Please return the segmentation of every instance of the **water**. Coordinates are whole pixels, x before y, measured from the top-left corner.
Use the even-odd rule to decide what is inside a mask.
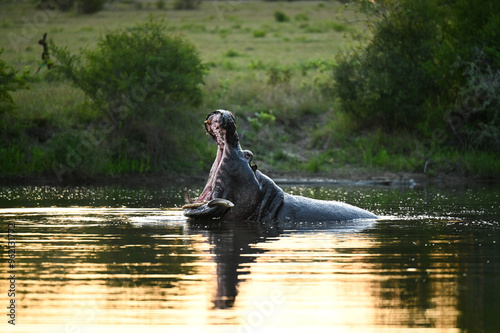
[[[500,332],[500,192],[498,187],[480,186],[443,189],[430,187],[403,188],[344,186],[287,186],[286,192],[324,199],[333,198],[366,208],[385,217],[379,221],[311,224],[261,225],[222,222],[196,223],[185,220],[179,207],[182,203],[182,186],[146,187],[107,186],[103,187],[43,187],[0,187],[0,284],[1,332],[136,332],[144,328],[149,332],[186,331],[186,324],[195,331],[238,332],[260,332],[284,327],[289,331],[303,331],[306,327],[328,328],[336,332]],[[8,236],[15,237],[15,268],[9,268]],[[15,303],[15,326],[9,324],[9,307],[13,299]],[[9,296],[10,276],[15,274],[14,295]],[[193,189],[193,197],[199,189]]]

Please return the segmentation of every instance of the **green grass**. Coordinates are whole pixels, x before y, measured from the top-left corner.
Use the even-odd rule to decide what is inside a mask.
[[[99,36],[114,29],[128,27],[145,20],[150,16],[165,19],[169,32],[183,34],[198,47],[203,60],[210,62],[220,61],[222,55],[230,49],[251,57],[278,61],[283,64],[295,64],[308,58],[331,58],[344,42],[343,33],[328,27],[338,24],[338,14],[342,6],[337,2],[327,2],[322,8],[317,7],[315,2],[308,3],[256,2],[225,1],[221,3],[203,3],[200,10],[179,11],[169,10],[137,10],[131,5],[123,4],[112,10],[105,10],[94,15],[78,15],[72,12],[66,13],[36,10],[31,2],[2,4],[0,33],[8,38],[3,38],[4,56],[9,63],[18,67],[29,66],[37,67],[42,48],[36,43],[46,31],[58,45],[68,45],[73,51],[85,47],[94,48]],[[305,15],[317,25],[323,27],[316,33],[307,32],[301,25],[303,20],[291,20],[287,22],[277,22],[274,17],[275,11],[280,11],[290,17]],[[264,38],[253,38],[253,32],[257,30],[266,31]],[[347,20],[351,18],[351,12],[345,12],[343,17]],[[310,41],[306,46],[303,42],[304,37]],[[37,25],[30,25],[31,21]]]
[[[0,3],[0,47],[4,48],[3,59],[10,65],[20,70],[28,68],[34,77],[29,89],[17,91],[13,97],[18,106],[13,116],[18,118],[18,132],[33,130],[35,134],[23,137],[10,147],[1,148],[11,157],[0,165],[8,166],[9,174],[14,174],[18,163],[28,161],[21,170],[23,175],[35,174],[41,170],[50,173],[50,165],[43,137],[37,137],[37,130],[46,131],[40,136],[57,134],[62,139],[68,133],[85,133],[86,124],[99,116],[81,91],[65,82],[51,79],[44,67],[37,75],[42,49],[38,41],[46,31],[58,46],[67,46],[74,54],[84,48],[94,49],[99,39],[114,29],[130,27],[151,17],[165,20],[167,33],[183,35],[197,47],[201,58],[210,68],[203,87],[205,101],[193,112],[196,117],[186,126],[200,131],[200,135],[186,137],[188,147],[200,146],[198,150],[183,153],[192,156],[191,162],[165,161],[181,172],[193,165],[195,170],[208,169],[214,155],[214,147],[207,141],[196,143],[203,136],[202,117],[213,109],[224,108],[236,113],[243,148],[254,151],[255,161],[264,172],[286,172],[327,173],[357,167],[379,170],[422,172],[426,160],[433,158],[435,163],[431,173],[445,172],[496,178],[500,175],[499,157],[492,154],[475,152],[461,153],[457,149],[437,152],[431,158],[419,149],[418,139],[407,133],[390,136],[380,132],[359,133],[354,122],[337,111],[331,76],[335,54],[346,45],[345,35],[361,28],[360,23],[355,23],[355,14],[337,1],[321,2],[292,2],[228,1],[204,2],[199,10],[172,10],[173,2],[164,0],[161,10],[154,4],[137,8],[133,1],[115,2],[112,8],[93,15],[78,15],[74,12],[46,12],[35,9],[31,1]],[[112,175],[149,172],[149,159],[105,161],[107,147],[101,147],[99,155],[86,162],[85,167],[98,166],[97,174]]]

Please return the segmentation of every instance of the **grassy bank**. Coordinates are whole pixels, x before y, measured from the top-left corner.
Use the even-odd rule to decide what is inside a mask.
[[[8,117],[8,132],[0,148],[1,177],[57,177],[69,167],[76,178],[123,177],[127,175],[206,172],[214,158],[214,147],[204,135],[202,124],[204,118],[211,110],[220,108],[232,110],[236,114],[243,147],[254,152],[256,162],[265,173],[299,172],[311,175],[321,173],[335,177],[355,168],[376,173],[385,171],[423,173],[430,175],[449,174],[495,178],[500,175],[500,158],[490,153],[461,150],[444,145],[446,140],[426,140],[405,132],[388,134],[378,129],[360,133],[355,122],[338,111],[332,80],[334,57],[347,43],[346,34],[357,33],[362,27],[352,9],[344,8],[340,2],[262,2],[224,1],[204,2],[199,10],[173,11],[169,2],[163,10],[153,3],[119,2],[94,15],[37,10],[30,1],[0,4],[0,33],[4,50],[2,58],[10,65],[31,74],[29,89],[19,90],[12,94],[17,107]],[[99,131],[100,115],[81,91],[66,81],[53,78],[45,67],[35,74],[40,66],[42,49],[38,41],[46,31],[56,45],[65,46],[74,54],[83,48],[94,49],[99,39],[115,29],[129,27],[152,18],[163,19],[168,33],[182,35],[196,46],[208,70],[203,87],[203,103],[182,111],[190,116],[179,122],[169,144],[173,151],[171,156],[153,165],[148,152],[132,160],[117,152],[110,152],[106,137]],[[63,169],[53,163],[54,159],[65,161]]]

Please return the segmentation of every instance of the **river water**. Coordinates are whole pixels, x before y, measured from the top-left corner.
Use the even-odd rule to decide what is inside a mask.
[[[295,331],[328,329],[337,332],[500,332],[500,187],[481,185],[451,188],[315,185],[283,186],[287,192],[323,199],[341,200],[370,210],[383,217],[376,221],[354,221],[339,223],[268,225],[223,222],[195,223],[184,218],[181,211],[183,186],[107,186],[65,187],[39,186],[0,187],[0,284],[1,332],[152,332],[191,331],[238,332]],[[202,185],[191,189],[193,196],[200,192]]]

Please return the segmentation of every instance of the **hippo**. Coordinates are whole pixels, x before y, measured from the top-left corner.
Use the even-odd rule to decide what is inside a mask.
[[[363,209],[342,202],[319,200],[285,193],[273,180],[258,170],[256,165],[252,165],[253,152],[241,149],[239,137],[236,131],[236,119],[230,111],[224,110],[217,110],[210,113],[205,120],[205,130],[217,144],[218,148],[214,162],[211,168],[207,182],[202,192],[196,200],[191,200],[186,187],[185,192],[186,205],[183,206],[185,216],[193,219],[208,220],[213,219],[270,222],[325,222],[342,221],[358,219],[377,219],[376,215]]]

